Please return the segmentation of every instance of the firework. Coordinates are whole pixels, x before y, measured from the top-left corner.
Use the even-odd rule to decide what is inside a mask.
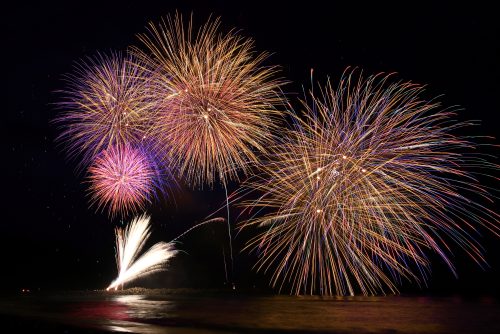
[[[170,243],[160,242],[153,245],[150,249],[140,256],[139,255],[150,235],[150,218],[144,215],[132,220],[127,228],[116,228],[116,243],[117,251],[116,253],[119,276],[108,286],[106,290],[114,289],[138,278],[146,276],[159,271],[165,270],[165,266],[172,257],[177,253],[172,242]]]
[[[68,88],[62,92],[63,98],[58,106],[63,110],[55,121],[63,129],[57,140],[65,143],[68,154],[71,158],[81,157],[79,166],[87,166],[101,152],[113,145],[122,145],[132,143],[139,143],[148,137],[148,133],[155,108],[149,93],[148,84],[149,72],[143,64],[129,54],[125,56],[120,53],[113,53],[108,56],[102,55],[80,62],[76,67],[75,72],[67,77]]]
[[[476,146],[467,139],[454,135],[457,129],[472,124],[453,122],[453,110],[440,108],[439,103],[422,99],[423,87],[410,83],[388,83],[388,77],[374,76],[364,80],[351,74],[343,77],[336,89],[329,83],[317,97],[312,90],[303,102],[304,114],[300,116],[291,112],[295,125],[274,148],[266,163],[263,173],[251,178],[246,184],[247,191],[260,193],[258,199],[244,202],[244,206],[256,211],[241,227],[258,226],[261,232],[246,246],[260,255],[256,269],[273,271],[271,282],[273,286],[290,286],[293,293],[352,294],[359,291],[366,295],[386,291],[396,292],[402,278],[424,285],[429,273],[428,251],[437,253],[455,274],[450,257],[453,242],[480,264],[484,263],[479,244],[472,236],[481,225],[499,235],[498,215],[479,204],[481,197],[488,199],[488,192],[478,182],[473,171],[497,169],[495,165],[487,162],[477,153],[470,153]]]
[[[91,201],[91,205],[96,205],[98,209],[102,209],[107,206],[109,214],[113,216],[118,213],[122,216],[144,209],[145,204],[150,202],[155,190],[159,188],[158,183],[164,179],[159,173],[152,160],[148,156],[145,151],[127,144],[120,146],[112,146],[97,156],[94,162],[89,168],[89,175],[88,180],[90,184]]]
[[[167,263],[177,252],[174,248],[174,241],[184,236],[193,230],[204,225],[215,222],[225,222],[224,218],[214,218],[195,225],[190,228],[178,236],[168,243],[160,242],[151,247],[148,251],[139,257],[141,251],[150,235],[150,217],[143,215],[136,218],[125,228],[116,228],[116,259],[119,273],[117,278],[110,284],[106,290],[116,289],[126,283],[141,277],[160,271],[164,270]]]
[[[152,56],[135,49],[144,62],[150,63],[148,67],[157,69],[154,76],[154,95],[159,109],[153,128],[153,136],[157,139],[158,149],[164,156],[171,157],[186,182],[196,187],[205,184],[212,186],[217,178],[224,184],[229,180],[238,180],[237,170],[248,172],[248,162],[258,162],[255,151],[265,151],[265,147],[272,141],[272,130],[276,128],[276,118],[281,115],[274,106],[282,102],[278,91],[282,82],[274,78],[276,71],[276,67],[265,67],[261,65],[267,57],[267,53],[255,54],[252,40],[240,37],[233,32],[224,35],[219,32],[219,20],[209,21],[196,33],[193,32],[191,20],[186,28],[179,14],[173,18],[169,17],[159,25],[150,24],[149,33],[138,36]]]

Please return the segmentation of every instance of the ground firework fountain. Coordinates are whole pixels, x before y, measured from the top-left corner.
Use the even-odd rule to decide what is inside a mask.
[[[118,270],[118,277],[108,286],[106,290],[117,289],[126,283],[141,277],[147,276],[156,272],[166,270],[166,266],[169,261],[177,252],[174,246],[174,242],[194,229],[212,222],[224,222],[224,218],[214,218],[198,224],[190,228],[169,242],[161,242],[154,244],[145,254],[138,256],[150,235],[150,217],[143,215],[136,218],[125,228],[116,228],[116,258]]]
[[[156,243],[144,254],[139,256],[139,254],[150,235],[150,217],[144,215],[134,219],[127,228],[116,228],[116,255],[118,270],[118,276],[107,288],[107,290],[116,289],[126,283],[136,279],[165,269],[168,262],[177,252],[172,242],[167,243],[163,242]]]

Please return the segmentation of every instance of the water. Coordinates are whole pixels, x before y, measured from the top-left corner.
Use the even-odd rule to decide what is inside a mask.
[[[457,297],[409,297],[401,296],[334,298],[280,296],[247,296],[210,293],[186,294],[137,294],[123,295],[98,292],[57,295],[26,295],[0,299],[0,317],[5,327],[17,331],[24,330],[68,333],[81,332],[185,333],[280,333],[284,332],[309,333],[500,333],[500,301],[490,298],[465,299]]]

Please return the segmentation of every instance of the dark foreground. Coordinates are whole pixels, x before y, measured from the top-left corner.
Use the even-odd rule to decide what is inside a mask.
[[[122,293],[88,292],[57,294],[27,294],[16,296],[0,297],[0,332],[102,333],[111,331],[141,333],[280,333],[285,332],[310,333],[500,333],[500,304],[498,300],[487,298],[466,299],[457,297],[425,297],[403,296],[332,298],[280,296],[256,296],[216,293],[171,293],[134,290]]]

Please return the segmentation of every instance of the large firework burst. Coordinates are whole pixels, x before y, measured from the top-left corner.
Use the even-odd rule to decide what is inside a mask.
[[[230,180],[237,180],[237,170],[248,171],[247,163],[259,161],[254,151],[265,151],[265,147],[272,141],[272,130],[276,127],[275,118],[281,114],[274,108],[276,104],[281,102],[278,90],[282,82],[274,78],[276,67],[263,67],[262,63],[267,57],[267,53],[255,54],[252,40],[240,37],[233,32],[222,34],[218,32],[220,20],[209,21],[197,33],[193,32],[191,20],[186,28],[179,14],[173,18],[169,17],[159,25],[150,24],[149,33],[139,36],[141,41],[145,44],[152,57],[136,49],[143,60],[150,63],[149,67],[158,69],[154,80],[155,96],[161,108],[155,120],[153,135],[157,140],[159,150],[175,162],[184,180],[193,186],[213,185],[217,178],[225,184]]]
[[[387,290],[394,292],[402,277],[422,284],[427,279],[429,264],[426,253],[430,251],[438,254],[455,274],[453,265],[449,258],[453,241],[479,263],[483,262],[479,244],[471,236],[481,224],[498,235],[498,215],[469,198],[488,197],[488,193],[477,181],[472,171],[480,167],[497,169],[476,153],[469,154],[476,146],[471,142],[454,134],[457,129],[471,124],[452,121],[453,110],[439,108],[439,103],[422,99],[422,86],[410,83],[387,83],[387,77],[377,76],[356,79],[352,73],[342,78],[336,90],[329,83],[317,97],[312,91],[303,103],[306,112],[300,116],[293,114],[294,127],[273,150],[262,174],[250,179],[246,185],[250,190],[262,193],[260,198],[243,204],[261,213],[243,223],[242,227],[257,225],[261,231],[249,244],[260,256],[257,268],[261,270],[273,270],[272,285],[290,284],[294,293],[351,294],[360,291],[365,295]]]
[[[155,109],[148,88],[149,71],[136,59],[132,56],[119,53],[112,53],[108,55],[102,55],[80,62],[76,67],[75,72],[67,77],[68,88],[62,92],[63,99],[58,106],[63,110],[55,120],[63,129],[57,140],[65,143],[70,158],[81,157],[80,166],[86,166],[101,152],[113,145],[121,145],[140,142],[148,136],[149,126]]]
[[[115,145],[103,151],[98,155],[93,163],[89,168],[89,174],[90,190],[92,198],[90,203],[97,206],[98,209],[102,209],[107,206],[109,214],[113,216],[117,214],[124,216],[130,213],[134,213],[139,210],[143,210],[146,203],[150,202],[158,185],[163,179],[153,161],[144,150],[126,144],[124,145]]]

